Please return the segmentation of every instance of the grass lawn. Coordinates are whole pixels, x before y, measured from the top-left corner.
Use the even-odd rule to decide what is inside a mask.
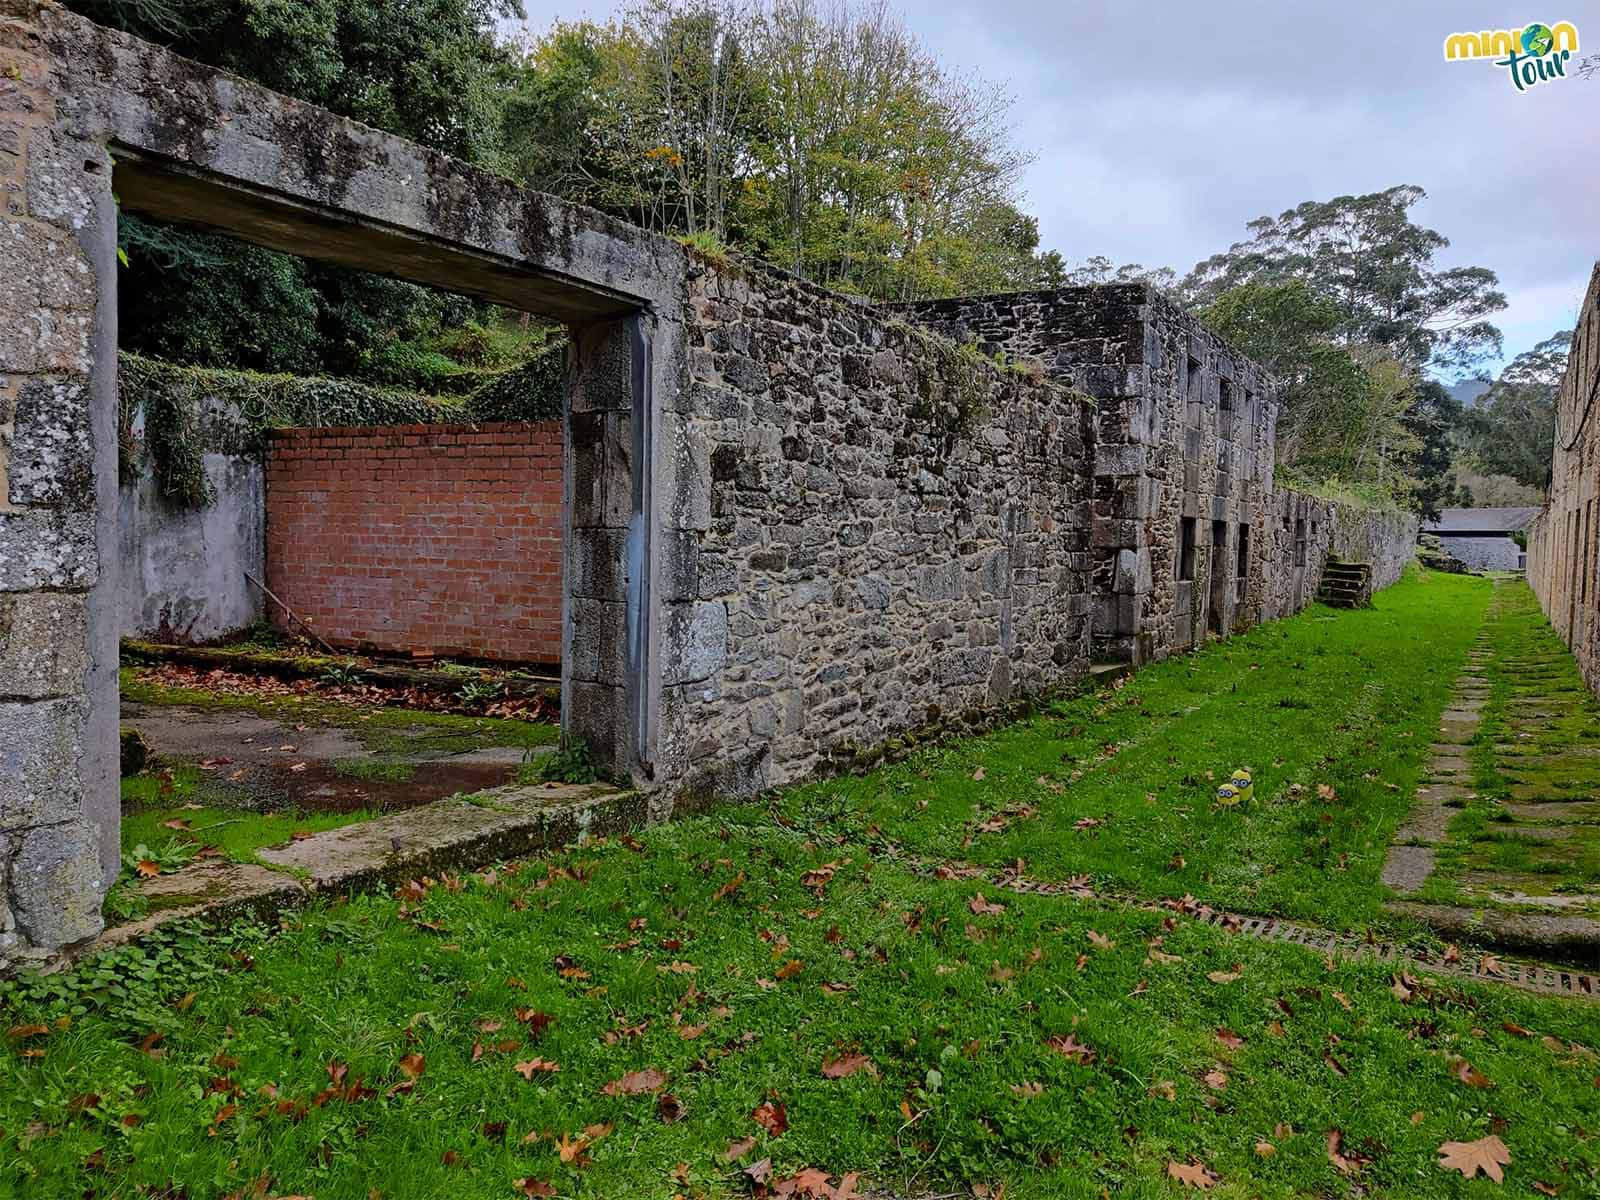
[[[1588,898],[1588,904],[1562,910],[1600,916],[1600,704],[1584,685],[1575,661],[1543,614],[1531,589],[1521,580],[1505,582],[1496,590],[1487,625],[1495,653],[1483,671],[1491,691],[1471,753],[1474,791],[1450,826],[1450,843],[1441,849],[1436,870],[1421,893],[1427,901],[1498,907],[1487,884],[1464,886],[1464,878],[1502,877],[1504,886],[1530,896],[1559,895]],[[1545,826],[1532,832],[1561,835],[1547,839],[1527,836],[1529,826]]]
[[[1415,573],[1376,597],[1374,609],[1339,613],[1321,606],[1140,671],[1120,690],[1083,696],[1021,723],[867,776],[832,780],[796,791],[782,802],[782,812],[799,826],[880,838],[916,854],[997,866],[1023,859],[1030,876],[1059,879],[1086,873],[1099,885],[1155,896],[1194,895],[1212,904],[1294,917],[1344,929],[1378,920],[1384,892],[1378,881],[1390,836],[1408,809],[1441,712],[1484,615],[1491,588],[1483,578]],[[1245,808],[1218,808],[1215,788],[1241,765],[1254,771],[1256,801]]]
[[[400,897],[369,896],[298,915],[274,938],[237,930],[215,943],[187,933],[9,990],[7,1086],[0,1090],[0,1189],[27,1196],[314,1195],[320,1200],[517,1196],[730,1196],[748,1193],[746,1169],[770,1159],[771,1185],[809,1168],[911,1195],[963,1183],[1006,1184],[1008,1197],[1176,1196],[1168,1165],[1214,1173],[1217,1197],[1525,1195],[1538,1182],[1578,1197],[1600,1187],[1600,1073],[1593,1006],[1486,987],[1399,982],[1378,965],[1330,964],[1300,948],[1258,943],[1193,923],[1067,899],[1001,893],[876,862],[860,843],[816,843],[750,809],[649,831],[633,850],[615,842]],[[1503,1188],[1440,1168],[1438,1147],[1495,1136],[1510,1150]]]
[[[1600,1020],[1594,1005],[1476,984],[1420,979],[1105,901],[1012,893],[960,876],[947,859],[997,864],[1025,857],[1030,875],[1086,875],[1103,885],[1357,923],[1375,912],[1377,867],[1489,591],[1484,581],[1423,575],[1383,594],[1373,612],[1314,611],[1143,673],[1122,689],[1069,702],[1030,722],[884,770],[482,874],[314,907],[274,930],[177,931],[54,976],[0,986],[6,1085],[0,1089],[0,1196],[439,1198],[834,1195],[872,1186],[897,1197],[1005,1187],[1009,1199],[1179,1196],[1182,1174],[1219,1197],[1600,1195]],[[1243,763],[1256,768],[1261,800],[1246,812],[1213,812],[1212,782]],[[1447,1143],[1503,1149],[1504,1183],[1440,1166]],[[1003,829],[976,829],[1010,807]]]

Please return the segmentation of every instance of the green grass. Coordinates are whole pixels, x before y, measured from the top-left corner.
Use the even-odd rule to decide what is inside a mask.
[[[121,846],[125,855],[139,845],[161,846],[174,839],[195,849],[214,846],[227,861],[254,862],[259,849],[289,841],[294,833],[304,831],[321,832],[372,818],[376,812],[308,813],[293,811],[257,811],[243,806],[249,801],[240,788],[194,766],[179,763],[121,780],[122,813]],[[169,822],[183,822],[186,828],[174,829]]]
[[[1192,894],[1210,903],[1301,918],[1343,928],[1378,920],[1384,891],[1377,881],[1391,835],[1409,807],[1437,722],[1488,601],[1490,585],[1479,578],[1414,573],[1376,597],[1374,609],[1339,613],[1320,607],[1142,670],[1118,691],[1085,695],[1034,718],[866,776],[827,781],[795,792],[780,803],[784,816],[803,827],[876,837],[908,853],[996,866],[1022,859],[1030,876],[1061,879],[1085,873],[1099,885],[1157,896]],[[1215,788],[1241,765],[1254,771],[1256,801],[1241,809],[1217,808]],[[985,833],[980,826],[1011,810],[1003,829]],[[1320,798],[1318,785],[1334,788],[1334,800]]]
[[[335,703],[312,694],[284,696],[249,692],[222,692],[165,685],[138,667],[123,667],[120,674],[121,698],[146,704],[246,711],[288,722],[342,727],[354,733],[367,749],[379,754],[433,756],[500,746],[532,748],[554,744],[560,737],[559,725],[501,718],[468,716],[391,707],[365,707]]]
[[[1375,909],[1376,867],[1487,596],[1481,581],[1425,576],[1383,594],[1375,612],[1311,613],[1142,673],[1120,691],[1074,700],[1031,722],[864,777],[815,785],[793,794],[413,892],[327,901],[265,933],[242,925],[212,938],[184,928],[53,976],[0,986],[0,1027],[46,1025],[10,1038],[0,1105],[0,1194],[218,1197],[241,1190],[333,1200],[513,1197],[530,1177],[569,1197],[748,1196],[743,1167],[770,1158],[774,1181],[809,1167],[908,1196],[1004,1186],[1010,1200],[1178,1196],[1166,1165],[1199,1161],[1218,1176],[1218,1198],[1526,1196],[1540,1182],[1573,1197],[1600,1192],[1600,1063],[1594,1005],[1456,981],[1396,979],[1393,965],[1340,961],[1107,901],[1020,894],[949,875],[951,857],[998,863],[1025,856],[1030,876],[1086,873],[1104,885],[1288,909],[1349,925]],[[1495,1135],[1511,1150],[1504,1186],[1441,1170],[1438,1146]],[[1210,781],[1244,762],[1258,768],[1259,810],[1213,813]],[[608,1083],[650,1068],[677,1104],[604,1091]],[[1041,810],[998,833],[974,833],[973,821],[1026,797]],[[764,1101],[784,1105],[789,1128],[775,1137],[751,1116]],[[611,1128],[570,1162],[558,1150],[599,1124]],[[1360,1161],[1341,1173],[1327,1154],[1331,1130]],[[855,1054],[872,1069],[828,1079],[824,1065]],[[1068,1057],[1049,1044],[1069,1034],[1093,1055]],[[538,1058],[560,1066],[525,1079],[513,1067]],[[722,1153],[744,1137],[756,1142],[735,1162]],[[1031,783],[1053,773],[1062,791]]]
[[[1298,947],[1264,944],[1156,914],[987,890],[1004,911],[974,914],[975,884],[916,876],[854,844],[819,844],[748,809],[649,831],[639,852],[609,843],[406,900],[370,895],[294,917],[270,940],[236,932],[220,947],[188,935],[19,986],[1,1001],[8,1024],[71,1025],[8,1044],[43,1049],[42,1059],[13,1058],[0,1097],[0,1185],[33,1196],[158,1194],[169,1185],[208,1198],[269,1177],[268,1193],[340,1200],[513,1196],[515,1179],[549,1180],[563,1196],[745,1195],[739,1166],[770,1156],[775,1178],[812,1166],[837,1176],[856,1170],[900,1194],[1006,1182],[1008,1197],[1174,1196],[1164,1166],[1197,1158],[1222,1177],[1217,1197],[1524,1195],[1536,1179],[1580,1196],[1600,1185],[1600,1064],[1577,1043],[1595,1040],[1595,1008],[1498,989],[1437,983],[1406,1004],[1391,989],[1391,970],[1372,964],[1329,963]],[[1437,1145],[1493,1134],[1511,1149],[1507,1188],[1468,1184],[1436,1167]],[[603,1095],[603,1085],[646,1067],[661,1072],[686,1115],[665,1124],[653,1096]],[[560,1162],[555,1139],[603,1122],[614,1128],[589,1149],[589,1166]],[[1347,1179],[1328,1160],[1325,1138],[1331,1129],[1369,1162]],[[376,1093],[320,1101],[337,1063]],[[750,1116],[765,1099],[784,1104],[790,1128],[772,1138]],[[825,1079],[824,1062],[864,1053],[876,1071]],[[1094,1052],[1093,1062],[1072,1062],[1046,1043],[1069,1033]],[[413,1090],[389,1093],[410,1053],[425,1058]],[[537,1057],[561,1067],[527,1082],[512,1066]],[[732,1140],[758,1138],[738,1165],[719,1157]],[[519,1008],[552,1016],[541,1038],[519,1020]],[[1492,1085],[1472,1088],[1455,1074],[1463,1058]],[[805,873],[832,863],[827,883]]]
[[[332,764],[336,773],[347,777],[384,782],[401,783],[408,782],[414,777],[416,768],[414,763],[378,760],[367,758],[336,759]]]
[[[1486,626],[1493,655],[1481,671],[1491,688],[1469,755],[1473,768],[1473,790],[1450,825],[1450,841],[1439,853],[1435,872],[1421,894],[1429,902],[1496,908],[1517,908],[1491,899],[1485,886],[1468,884],[1466,872],[1505,873],[1505,886],[1531,895],[1560,894],[1594,895],[1589,912],[1600,911],[1600,802],[1588,822],[1564,826],[1566,837],[1554,843],[1518,837],[1512,830],[1530,822],[1507,809],[1507,804],[1554,800],[1593,801],[1600,799],[1600,757],[1589,752],[1600,746],[1600,705],[1584,684],[1575,662],[1541,611],[1532,590],[1521,579],[1503,582],[1496,590]],[[1541,715],[1518,713],[1518,701],[1536,704]]]

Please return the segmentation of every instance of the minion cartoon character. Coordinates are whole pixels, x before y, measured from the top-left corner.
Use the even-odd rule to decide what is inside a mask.
[[[1219,786],[1216,795],[1218,805],[1222,807],[1232,807],[1240,804],[1240,797],[1231,780]]]
[[[1242,804],[1250,802],[1254,798],[1253,780],[1249,769],[1239,768],[1233,774],[1230,780],[1230,784],[1238,798],[1238,802]]]

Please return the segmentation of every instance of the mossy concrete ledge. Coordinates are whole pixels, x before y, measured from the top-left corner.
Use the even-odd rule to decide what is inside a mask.
[[[320,833],[261,851],[258,864],[207,862],[139,882],[139,890],[151,907],[147,917],[114,927],[74,949],[74,959],[134,941],[173,921],[190,918],[217,925],[243,918],[269,920],[320,895],[366,891],[422,875],[470,868],[632,830],[647,823],[646,797],[601,785],[548,784],[536,786],[510,786],[461,798],[453,798]]]

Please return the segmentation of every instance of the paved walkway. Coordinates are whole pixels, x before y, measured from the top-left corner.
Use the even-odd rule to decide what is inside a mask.
[[[1485,625],[1457,683],[1409,818],[1397,832],[1381,878],[1403,899],[1391,906],[1452,936],[1485,938],[1517,949],[1591,961],[1600,960],[1600,706],[1579,680],[1575,664],[1538,609],[1536,599],[1523,580],[1499,580]]]

